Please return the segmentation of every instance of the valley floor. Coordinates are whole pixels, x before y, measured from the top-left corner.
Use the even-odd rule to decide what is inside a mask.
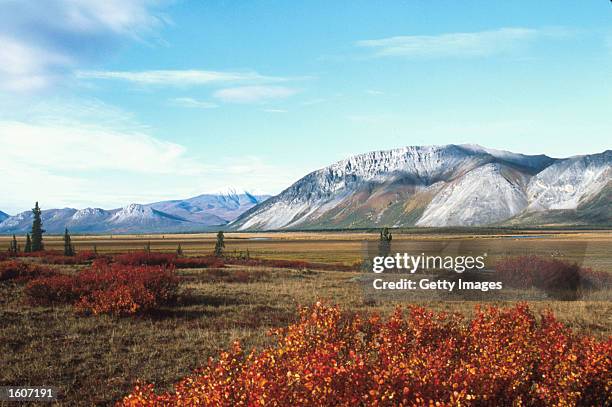
[[[259,267],[230,266],[222,272],[202,269],[178,270],[184,279],[177,305],[156,310],[152,315],[123,319],[104,316],[80,316],[69,306],[51,307],[32,307],[24,303],[23,285],[11,282],[0,282],[0,385],[52,385],[61,389],[63,405],[110,404],[129,392],[137,378],[157,384],[159,389],[170,386],[238,339],[245,349],[259,348],[275,340],[266,333],[272,328],[285,326],[296,319],[298,307],[310,305],[319,300],[341,305],[344,310],[387,314],[398,304],[393,302],[374,302],[365,300],[361,286],[354,280],[358,273],[337,271],[278,269]],[[306,234],[227,234],[227,251],[249,249],[251,255],[278,258],[297,258],[318,261],[351,263],[359,259],[362,235]],[[500,248],[519,251],[527,245],[544,253],[557,250],[571,257],[573,246],[579,246],[574,252],[589,253],[585,260],[598,269],[610,271],[610,234],[601,232],[580,232],[535,239],[463,236],[470,239],[498,239]],[[550,307],[560,320],[579,331],[601,337],[612,336],[612,302],[539,302],[530,304],[537,311]],[[138,248],[151,239],[152,249],[171,249],[179,242],[192,254],[198,251],[210,251],[214,244],[213,235],[198,236],[177,235],[134,237],[74,237],[78,249],[95,244],[102,251]],[[474,310],[475,302],[430,302],[421,304],[432,309],[460,312],[469,317]],[[47,239],[49,248],[58,247],[59,241]],[[433,238],[408,236],[403,238],[417,241]],[[75,266],[55,266],[71,272]]]

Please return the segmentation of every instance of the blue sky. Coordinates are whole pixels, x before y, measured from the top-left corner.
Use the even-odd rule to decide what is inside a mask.
[[[0,209],[11,214],[28,209],[36,199],[45,207],[116,207],[131,203],[185,197],[232,188],[274,195],[308,172],[353,154],[408,145],[470,143],[517,152],[561,156],[599,152],[612,147],[612,4],[607,1],[560,2],[418,1],[204,1],[48,0],[43,9],[37,1],[0,0],[0,173],[5,187]]]

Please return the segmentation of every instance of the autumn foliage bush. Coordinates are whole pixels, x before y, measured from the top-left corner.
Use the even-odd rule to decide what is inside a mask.
[[[550,259],[533,255],[528,256],[506,257],[497,262],[496,267],[497,276],[509,287],[525,289],[536,288],[544,291],[554,296],[571,293],[578,294],[579,289],[605,288],[609,287],[611,281],[610,274],[603,272],[597,272],[587,268],[583,268],[574,263],[565,262],[558,259]]]
[[[173,267],[165,266],[127,266],[119,264],[111,264],[103,262],[97,262],[90,268],[82,271],[75,275],[57,275],[33,280],[26,287],[25,291],[31,303],[37,305],[49,305],[61,303],[73,304],[77,309],[86,313],[115,315],[119,316],[130,315],[147,311],[157,306],[168,302],[175,297],[178,287],[178,279],[174,273]]]
[[[538,318],[523,303],[508,309],[490,308],[478,309],[472,321],[464,321],[461,316],[436,313],[413,305],[406,314],[399,308],[387,319],[343,314],[338,308],[317,303],[314,307],[302,310],[299,322],[276,332],[278,343],[261,351],[244,352],[237,342],[227,351],[175,385],[173,392],[157,393],[153,385],[140,384],[118,404],[124,406],[333,406],[483,405],[488,406],[526,405],[531,406],[579,406],[608,405],[612,400],[612,339],[600,341],[573,333],[547,313]]]
[[[17,280],[22,281],[27,280],[41,276],[49,276],[55,273],[54,271],[38,264],[24,262],[17,260],[0,261],[0,281],[9,280]]]
[[[137,251],[133,252],[130,252],[113,256],[113,261],[119,264],[132,266],[151,265],[167,265],[174,264],[174,263],[178,255],[171,253],[157,253],[146,251]]]

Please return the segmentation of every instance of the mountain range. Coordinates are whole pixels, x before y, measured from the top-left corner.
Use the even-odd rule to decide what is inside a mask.
[[[552,158],[545,155],[527,155],[485,148],[477,145],[445,145],[441,146],[414,146],[357,155],[310,173],[277,195],[249,209],[228,225],[233,230],[310,229],[422,226],[427,227],[470,226],[612,225],[612,149],[602,153],[564,158]]]
[[[69,208],[43,210],[42,217],[45,229],[50,233],[62,233],[65,227],[76,233],[158,233],[207,231],[221,228],[232,230],[327,229],[389,227],[519,226],[612,226],[612,149],[596,154],[559,158],[552,158],[545,155],[528,155],[490,149],[476,145],[445,145],[441,146],[412,146],[357,155],[310,173],[274,197],[244,193],[207,194],[187,199],[158,202],[144,205],[131,204],[119,209],[107,210],[96,208],[77,209]],[[26,211],[11,217],[0,211],[0,234],[25,233],[31,228],[32,212]]]
[[[222,194],[206,194],[187,199],[158,202],[144,205],[138,204],[131,204],[121,208],[109,210],[94,208],[77,209],[69,208],[42,210],[42,217],[44,228],[48,233],[62,233],[66,227],[72,232],[79,233],[161,233],[199,231],[205,231],[225,225],[246,210],[268,198],[266,195],[253,195],[246,192],[240,194],[232,191]],[[0,212],[0,234],[24,234],[30,230],[33,216],[31,210],[12,216]]]

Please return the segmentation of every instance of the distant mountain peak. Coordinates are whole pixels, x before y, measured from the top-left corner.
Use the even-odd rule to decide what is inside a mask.
[[[72,208],[54,209],[43,210],[42,215],[43,224],[48,233],[61,233],[66,226],[72,233],[140,233],[202,231],[208,230],[212,228],[217,229],[232,220],[251,207],[267,198],[267,196],[256,196],[248,194],[224,195],[206,194],[183,200],[164,201],[151,204],[141,204],[133,203],[117,209],[107,210],[99,208],[86,208],[77,210]],[[0,233],[26,233],[31,228],[32,216],[32,211],[25,211],[19,214],[0,219]]]

